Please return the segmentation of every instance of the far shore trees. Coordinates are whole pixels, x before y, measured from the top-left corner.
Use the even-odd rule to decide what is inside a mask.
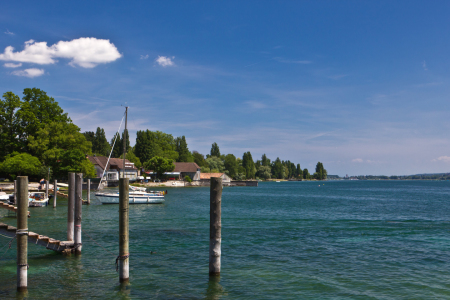
[[[0,170],[5,174],[11,175],[12,179],[15,179],[16,176],[29,176],[38,175],[41,167],[41,164],[38,158],[26,153],[19,153],[15,152],[7,156],[6,159],[3,163],[0,163]]]

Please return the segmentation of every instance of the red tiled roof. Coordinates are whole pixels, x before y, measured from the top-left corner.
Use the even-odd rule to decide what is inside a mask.
[[[224,173],[201,173],[200,175],[200,179],[210,179],[212,177],[220,177],[224,175]]]

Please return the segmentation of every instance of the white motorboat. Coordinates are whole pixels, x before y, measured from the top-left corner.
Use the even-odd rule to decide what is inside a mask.
[[[149,192],[135,191],[129,191],[129,204],[162,204],[165,200],[164,198],[165,192],[161,191],[162,192],[154,191]],[[98,200],[103,204],[119,204],[119,192],[115,193],[96,193],[95,195]]]
[[[10,195],[11,194],[7,194],[4,192],[0,192],[0,201],[9,201]]]
[[[46,196],[45,192],[30,192],[29,195],[29,207],[40,207],[47,206],[48,204],[49,198],[47,197]]]

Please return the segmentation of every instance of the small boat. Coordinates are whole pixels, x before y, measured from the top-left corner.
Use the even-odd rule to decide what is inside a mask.
[[[140,191],[129,191],[129,204],[162,204],[165,200],[164,198],[165,192],[161,191],[152,191],[148,192]],[[116,193],[96,193],[95,195],[102,204],[119,204],[119,192]]]
[[[10,197],[10,194],[6,194],[5,192],[0,192],[0,201],[9,201]]]
[[[281,181],[276,181],[278,183]]]
[[[47,206],[48,204],[49,199],[46,196],[45,192],[32,192],[30,193],[29,194],[29,207],[40,207]]]

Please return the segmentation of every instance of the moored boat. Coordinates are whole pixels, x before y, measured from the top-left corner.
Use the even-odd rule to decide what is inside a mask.
[[[29,207],[40,207],[47,206],[48,204],[49,199],[46,196],[45,192],[32,192],[30,193],[29,194]]]
[[[152,191],[148,192],[140,191],[135,191],[130,187],[131,191],[129,193],[129,204],[160,204],[165,201],[164,197],[165,193],[164,191]],[[95,195],[98,200],[103,204],[119,204],[119,192],[115,193],[96,193]]]

